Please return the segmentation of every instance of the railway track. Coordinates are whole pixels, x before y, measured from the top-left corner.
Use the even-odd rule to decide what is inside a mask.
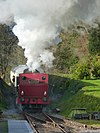
[[[68,120],[64,118],[59,117],[55,115],[52,115],[44,113],[35,113],[33,114],[25,113],[25,116],[30,124],[34,132],[35,133],[80,133],[81,131],[85,132],[84,131],[90,130],[92,131],[91,127],[80,123],[74,121]],[[96,128],[95,130],[97,130]]]
[[[67,127],[67,129],[71,130],[71,132],[73,132],[73,133],[78,133],[82,131],[90,130],[93,131],[94,130],[96,131],[96,130],[100,130],[100,128],[99,127],[97,128],[97,127],[93,127],[94,126],[86,125],[86,124],[83,124],[75,121],[73,120],[66,119],[61,117],[61,116],[59,117],[59,115],[52,115],[52,114],[51,115],[49,114],[51,118],[58,122],[59,124],[61,124],[61,126],[64,126],[65,129]],[[62,124],[61,123],[62,123]]]
[[[33,114],[24,113],[26,114],[24,114],[27,120],[32,128],[34,132],[35,133],[74,133],[70,131],[72,130],[71,129],[67,127],[65,129],[65,126],[60,122],[62,121],[58,122],[56,120],[56,122],[47,114],[43,113]]]
[[[39,133],[37,129],[36,130],[36,126],[31,117],[30,117],[26,114],[24,114],[25,118],[26,118],[30,125],[33,130],[33,133]]]

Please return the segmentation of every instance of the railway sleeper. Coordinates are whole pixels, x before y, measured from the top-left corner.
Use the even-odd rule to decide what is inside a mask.
[[[51,125],[55,127],[57,126],[57,124],[53,122],[46,121],[46,124]]]

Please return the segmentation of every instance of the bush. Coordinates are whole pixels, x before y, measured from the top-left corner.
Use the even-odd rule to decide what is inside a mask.
[[[83,63],[77,63],[75,67],[74,68],[73,74],[76,79],[99,79],[100,77],[100,56],[94,56],[96,57],[92,57],[88,59],[88,60]]]
[[[100,61],[98,61],[100,60],[96,61],[93,63],[92,72],[93,77],[98,78],[100,78]]]
[[[80,79],[90,79],[91,76],[89,64],[85,63],[80,63],[82,64],[78,63],[75,68],[75,70],[74,74],[75,78]]]

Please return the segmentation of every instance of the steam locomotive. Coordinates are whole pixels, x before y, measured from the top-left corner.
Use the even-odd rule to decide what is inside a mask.
[[[11,71],[10,76],[11,84],[15,87],[16,93],[16,106],[17,104],[19,108],[20,107],[21,110],[23,110],[27,108],[38,109],[42,109],[42,108],[50,103],[50,101],[48,93],[48,74],[46,74],[42,71],[41,70],[43,69],[37,70],[37,68],[34,72],[30,72],[27,66],[25,65],[20,65],[16,67]]]

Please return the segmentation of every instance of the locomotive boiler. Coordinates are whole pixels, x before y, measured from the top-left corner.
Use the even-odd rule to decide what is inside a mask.
[[[48,93],[48,74],[47,74],[42,71],[41,73],[41,70],[37,70],[37,68],[34,72],[30,72],[27,66],[25,65],[21,65],[17,67],[16,67],[11,71],[10,75],[10,79],[12,84],[16,89],[16,104],[23,110],[27,108],[31,108],[36,109],[34,108],[42,109],[42,108],[50,103],[50,101]]]

